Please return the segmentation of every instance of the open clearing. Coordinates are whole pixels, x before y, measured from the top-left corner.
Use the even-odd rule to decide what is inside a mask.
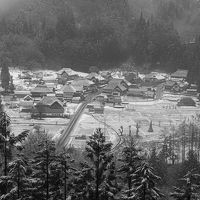
[[[131,126],[131,134],[136,135],[136,124],[139,123],[139,134],[141,141],[145,143],[158,142],[163,139],[163,134],[167,132],[163,130],[166,129],[170,130],[172,127],[176,128],[185,120],[189,122],[196,114],[200,113],[200,107],[177,107],[175,102],[170,101],[166,100],[156,100],[158,101],[131,102],[124,107],[126,108],[116,108],[105,106],[104,114],[90,114],[86,108],[85,111],[74,130],[71,137],[70,144],[76,147],[85,147],[85,140],[76,139],[77,136],[86,135],[86,138],[93,133],[95,129],[99,127],[106,132],[107,139],[108,139],[115,144],[117,143],[118,139],[116,132],[120,133],[119,132],[120,127],[123,126],[123,134],[128,134]],[[153,126],[153,132],[148,132],[149,125],[152,120]]]

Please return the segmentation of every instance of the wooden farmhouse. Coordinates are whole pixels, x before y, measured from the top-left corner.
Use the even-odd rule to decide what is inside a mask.
[[[37,103],[33,111],[33,116],[51,117],[63,117],[64,113],[64,108],[62,102],[58,100],[58,98],[51,96],[44,96],[42,100]]]

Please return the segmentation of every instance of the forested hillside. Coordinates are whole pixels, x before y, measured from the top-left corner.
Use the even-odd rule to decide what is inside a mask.
[[[83,0],[19,0],[11,1],[1,0],[0,23],[0,43],[1,57],[9,57],[12,64],[23,66],[30,68],[53,66],[60,66],[65,64],[83,71],[87,71],[89,66],[95,65],[101,68],[116,66],[128,61],[135,64],[139,67],[145,65],[154,68],[160,68],[174,70],[177,68],[190,68],[192,74],[197,74],[200,57],[199,50],[200,20],[200,3],[196,0]]]

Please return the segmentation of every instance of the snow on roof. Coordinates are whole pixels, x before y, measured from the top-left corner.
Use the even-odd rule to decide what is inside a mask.
[[[117,87],[118,87],[123,91],[127,90],[126,89],[122,84],[121,86],[121,82],[125,80],[122,79],[112,79],[105,88],[105,89],[112,90],[116,88]]]
[[[171,77],[180,78],[187,78],[188,72],[188,70],[186,70],[178,69],[177,71],[171,74]]]
[[[29,107],[33,107],[34,103],[33,101],[20,101],[19,106],[22,107],[27,107],[25,108]]]
[[[38,85],[34,88],[33,88],[31,92],[37,93],[41,93],[39,92],[44,93],[50,93],[53,91],[49,88],[48,88],[46,84],[42,85],[40,84]]]
[[[75,88],[70,84],[65,84],[62,89],[63,92],[66,93],[72,92],[76,92]]]
[[[165,86],[167,86],[171,87],[175,85],[177,83],[171,80],[167,80],[169,81],[166,81]]]
[[[95,79],[101,80],[105,80],[100,74],[93,72],[91,73],[87,76],[85,77],[88,79],[97,78]]]
[[[100,71],[101,76],[106,77],[111,75],[112,74],[108,71]]]
[[[26,95],[23,99],[26,101],[30,101],[34,99],[29,95]]]
[[[60,100],[56,97],[52,96],[47,96],[43,97],[43,98],[40,102],[39,101],[37,105],[46,105],[50,106],[56,102],[60,104],[62,107],[63,105]]]
[[[128,93],[133,93],[142,92],[146,92],[148,89],[146,87],[142,87],[140,88],[130,88],[128,91]]]
[[[72,68],[63,68],[56,73],[61,74],[64,72],[65,72],[69,75],[78,75],[82,77],[86,77],[88,74],[87,73],[79,72],[76,71],[71,69]]]
[[[77,90],[83,90],[84,85],[86,87],[87,87],[94,84],[93,82],[84,78],[78,78],[80,79],[76,79],[72,81],[71,80],[71,85]]]
[[[51,81],[52,79],[52,81],[56,80],[57,77],[53,75],[49,76],[43,76],[42,80],[43,79],[45,81]]]
[[[15,90],[14,93],[17,94],[23,94],[27,95],[30,94],[30,91],[26,90],[20,91],[22,90],[19,91]]]

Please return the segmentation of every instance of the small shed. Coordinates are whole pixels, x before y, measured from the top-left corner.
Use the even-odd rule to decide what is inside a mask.
[[[171,78],[175,79],[179,79],[186,80],[188,76],[188,70],[178,69],[177,71],[171,74]]]
[[[184,97],[182,98],[181,98],[177,104],[177,106],[196,106],[196,102],[190,97]]]

